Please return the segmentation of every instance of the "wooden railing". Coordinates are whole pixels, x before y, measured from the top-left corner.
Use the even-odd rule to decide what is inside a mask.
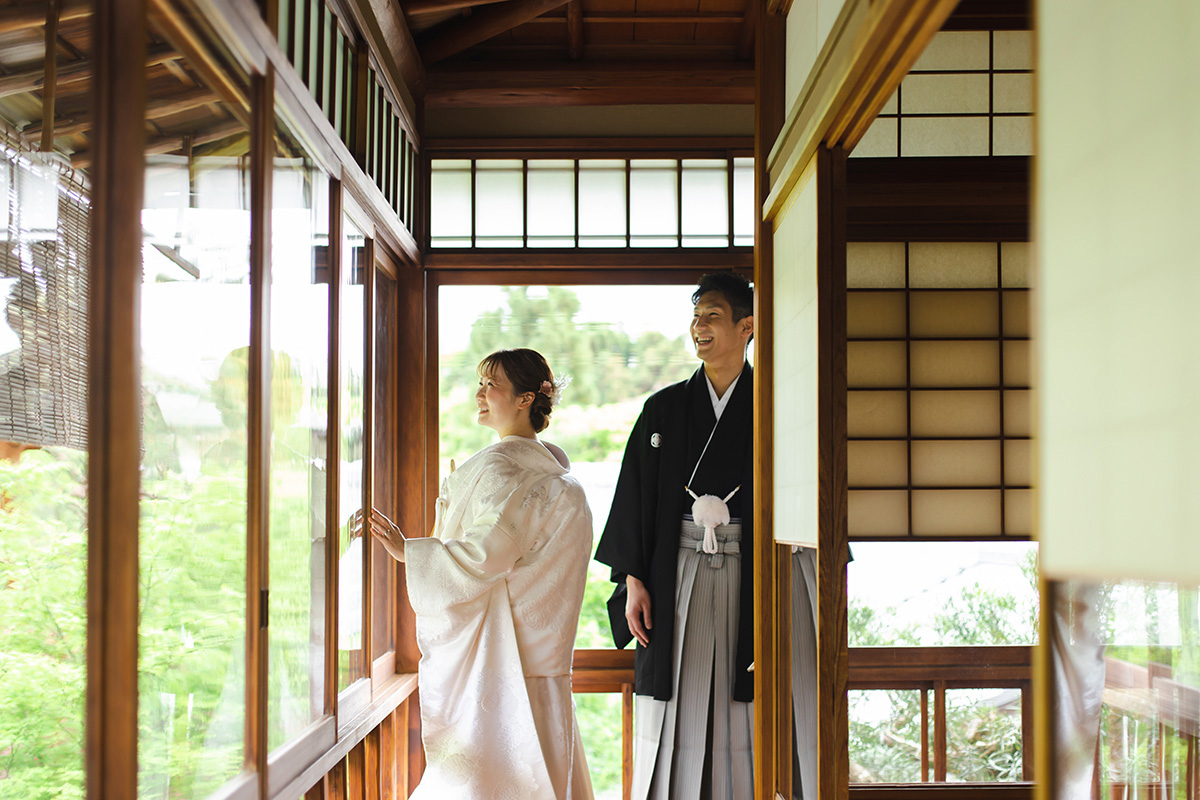
[[[990,800],[1027,800],[1032,797],[1032,647],[998,647],[898,648],[851,648],[849,652],[849,689],[891,689],[925,690],[922,696],[922,775],[924,784],[857,784],[850,787],[856,800],[874,800],[878,798],[904,798],[914,800],[928,796],[948,800],[986,795]],[[974,688],[1013,688],[1021,690],[1023,758],[1023,781],[1008,783],[942,783],[946,778],[946,690]],[[629,798],[632,772],[633,706],[633,652],[629,650],[577,650],[574,658],[573,688],[576,693],[622,692],[622,734],[624,798]],[[934,692],[931,746],[928,691]],[[933,782],[929,782],[932,765]]]

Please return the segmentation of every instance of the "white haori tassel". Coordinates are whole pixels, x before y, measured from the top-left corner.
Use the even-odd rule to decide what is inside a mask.
[[[727,503],[740,488],[740,484],[723,499],[711,494],[697,496],[690,488],[685,486],[685,490],[695,499],[692,508],[692,516],[695,523],[704,528],[703,551],[708,554],[714,554],[718,552],[718,548],[715,532],[716,526],[729,524],[731,518]]]

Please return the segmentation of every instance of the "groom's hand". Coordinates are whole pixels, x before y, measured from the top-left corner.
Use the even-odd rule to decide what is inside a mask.
[[[649,645],[649,631],[652,627],[651,603],[650,594],[641,580],[631,575],[627,575],[625,579],[627,590],[627,600],[625,612],[625,616],[631,632],[639,643],[644,647]]]

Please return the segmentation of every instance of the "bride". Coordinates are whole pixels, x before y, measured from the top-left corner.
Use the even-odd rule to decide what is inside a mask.
[[[569,461],[562,449],[537,438],[547,425],[560,388],[543,356],[529,348],[497,351],[479,363],[478,422],[495,430],[500,439],[467,460],[443,482],[437,502],[437,520],[430,538],[406,538],[392,522],[374,511],[371,529],[395,558],[405,562],[409,597],[416,614],[416,636],[422,655],[419,666],[420,707],[427,766],[413,800],[501,800],[592,800],[592,791],[574,714],[570,676],[574,641],[592,546],[592,519],[581,485],[569,472]]]

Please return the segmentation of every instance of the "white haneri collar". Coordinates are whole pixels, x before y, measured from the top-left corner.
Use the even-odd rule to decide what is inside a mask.
[[[727,405],[738,382],[741,373],[734,379],[727,389],[723,397],[718,398],[712,383],[705,371],[706,383],[716,419],[719,421],[724,410]]]

